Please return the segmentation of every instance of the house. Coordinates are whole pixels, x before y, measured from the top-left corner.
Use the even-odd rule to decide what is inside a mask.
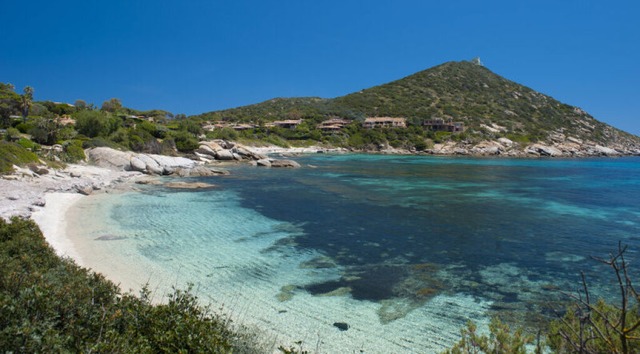
[[[346,125],[350,124],[352,122],[351,121],[339,118],[331,118],[333,119],[326,120],[317,125],[317,129],[318,129],[324,132],[334,132],[339,131]]]
[[[64,126],[69,125],[75,125],[76,121],[68,115],[64,115],[57,118],[58,125],[59,124]]]
[[[464,123],[460,122],[453,122],[451,118],[446,120],[443,118],[433,118],[426,121],[422,125],[433,131],[457,132],[461,132],[464,131]]]
[[[363,124],[363,127],[369,129],[380,127],[389,127],[406,128],[406,118],[381,117],[369,117],[371,118],[366,118]]]
[[[299,125],[302,123],[302,119],[297,119],[299,120],[293,120],[275,121],[267,124],[264,126],[271,127],[278,127],[286,129],[294,129]]]

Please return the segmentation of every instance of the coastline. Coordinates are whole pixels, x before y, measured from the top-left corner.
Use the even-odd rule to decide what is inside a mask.
[[[46,193],[44,197],[47,205],[33,213],[31,217],[38,225],[46,240],[60,257],[68,257],[72,259],[80,266],[85,266],[81,256],[77,251],[72,241],[67,235],[68,226],[67,215],[75,204],[85,197],[77,193],[69,193],[55,192],[53,193]]]

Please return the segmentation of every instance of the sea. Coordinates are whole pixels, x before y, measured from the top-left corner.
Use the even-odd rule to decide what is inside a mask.
[[[298,169],[261,168],[244,165],[230,166],[231,175],[190,179],[215,184],[212,189],[178,190],[154,186],[139,186],[139,191],[86,198],[78,204],[70,221],[81,256],[98,272],[104,267],[115,277],[151,284],[158,298],[175,288],[191,286],[199,300],[228,315],[236,325],[247,326],[277,347],[281,345],[321,353],[439,353],[459,340],[460,330],[471,320],[485,330],[491,318],[497,317],[510,324],[535,330],[547,321],[561,315],[571,295],[584,290],[583,276],[591,296],[619,302],[613,270],[603,262],[624,246],[632,277],[636,272],[640,238],[640,158],[526,159],[342,154],[313,154],[295,158],[303,166]]]

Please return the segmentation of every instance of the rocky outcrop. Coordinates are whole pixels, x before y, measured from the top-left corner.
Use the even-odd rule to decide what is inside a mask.
[[[266,158],[266,156],[256,153],[247,147],[237,143],[221,140],[215,140],[213,141],[201,141],[199,148],[195,150],[196,155],[204,159],[222,161],[241,161],[245,160],[250,161],[257,161]]]
[[[169,182],[164,184],[164,186],[168,188],[179,189],[192,189],[215,188],[216,186],[212,184],[201,182],[185,182],[180,181],[176,182]]]
[[[291,160],[281,160],[271,159],[270,162],[270,167],[277,168],[301,168],[300,164],[295,161]]]
[[[471,143],[466,141],[458,142],[449,141],[444,143],[434,144],[432,148],[424,151],[422,153],[438,155],[462,155],[483,156],[498,155],[508,157],[589,157],[606,156],[610,157],[621,156],[640,155],[640,147],[630,143],[621,143],[610,146],[603,146],[591,141],[586,141],[558,132],[553,132],[547,140],[531,144],[524,144],[502,137],[495,140],[488,140],[475,143]]]
[[[555,157],[562,156],[562,151],[552,146],[548,146],[540,144],[535,144],[528,146],[525,150],[526,153],[534,155],[543,156]]]
[[[197,165],[196,161],[182,157],[177,157],[149,154],[142,154],[131,152],[126,152],[104,147],[88,149],[85,153],[89,161],[98,166],[116,170],[131,171],[136,171],[148,174],[167,175],[174,174],[176,170],[194,169]]]

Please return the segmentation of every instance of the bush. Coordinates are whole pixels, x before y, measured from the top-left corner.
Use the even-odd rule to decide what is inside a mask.
[[[82,147],[82,141],[78,140],[70,141],[63,145],[64,147],[64,152],[63,161],[69,163],[74,163],[85,160],[86,156]]]
[[[199,141],[191,134],[187,132],[183,131],[173,132],[173,139],[175,143],[176,147],[178,151],[188,153],[192,152],[199,147]]]
[[[165,304],[152,305],[149,291],[144,288],[139,297],[128,294],[121,294],[117,287],[102,276],[75,265],[71,260],[58,258],[48,244],[33,221],[13,217],[10,223],[0,218],[0,352],[55,352],[152,353],[166,352],[177,353],[260,352],[250,344],[256,342],[254,337],[230,330],[229,321],[224,317],[212,313],[209,308],[200,306],[190,287],[185,290],[175,290]]]
[[[113,132],[118,128],[118,120],[110,115],[101,111],[89,110],[83,110],[75,114],[76,123],[75,127],[78,132],[91,138],[99,136],[107,136]]]
[[[30,151],[34,152],[39,150],[40,149],[40,145],[28,139],[24,138],[20,138],[17,142],[19,145]]]
[[[34,153],[15,143],[8,142],[4,141],[0,141],[0,173],[10,173],[13,169],[13,165],[17,165],[19,166],[34,162],[39,162],[39,159]]]
[[[461,331],[461,340],[450,349],[442,353],[445,354],[489,353],[527,354],[526,346],[534,343],[534,337],[529,335],[524,334],[522,329],[518,329],[512,333],[508,325],[504,324],[499,319],[494,318],[489,325],[489,335],[482,335],[478,334],[476,325],[471,322],[468,323],[466,328]],[[536,353],[542,353],[540,346],[539,344]]]

